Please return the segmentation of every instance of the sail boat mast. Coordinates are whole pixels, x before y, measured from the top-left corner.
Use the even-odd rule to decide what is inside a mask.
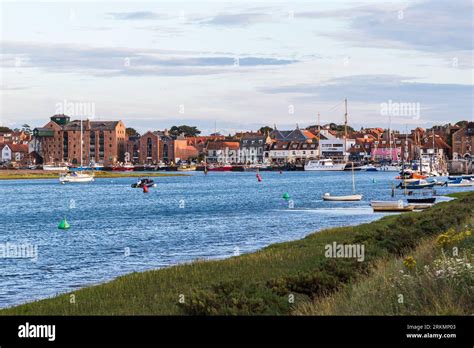
[[[348,120],[347,103],[347,99],[346,97],[344,101],[345,103],[345,112],[344,129],[344,146],[343,157],[344,157],[347,150],[347,126]]]
[[[81,141],[80,140],[81,145],[80,150],[80,167],[82,170],[83,164],[83,117],[81,113],[80,127]]]
[[[321,135],[320,118],[320,114],[318,111],[318,139],[317,137],[318,143],[318,159],[321,158],[321,144],[320,146],[321,140]]]

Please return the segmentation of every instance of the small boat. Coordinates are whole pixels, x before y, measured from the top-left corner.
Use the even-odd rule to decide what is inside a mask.
[[[306,171],[343,171],[346,165],[346,163],[334,163],[332,159],[322,159],[318,160],[311,160],[306,163],[304,167],[305,172]]]
[[[220,171],[218,172],[231,171],[232,169],[232,165],[226,164],[224,165],[209,165],[208,167],[208,171]]]
[[[416,180],[418,181],[408,182],[401,182],[397,187],[397,188],[408,189],[412,190],[413,189],[417,189],[432,188],[435,186],[436,182],[428,182],[425,180]]]
[[[400,172],[401,166],[393,165],[383,165],[380,167],[380,171],[396,172]]]
[[[133,164],[129,163],[124,163],[126,164],[118,165],[117,165],[112,168],[114,172],[115,171],[133,171],[134,169],[134,168]]]
[[[467,187],[474,186],[474,181],[461,178],[462,179],[457,179],[453,181],[447,181],[445,184],[446,186],[451,187]]]
[[[177,171],[196,171],[196,166],[194,165],[183,164],[181,165],[177,168]]]
[[[371,201],[371,205],[375,213],[376,212],[396,212],[413,211],[415,206],[411,205],[404,205],[404,204],[402,200],[397,200],[399,201]]]
[[[153,180],[146,178],[138,180],[136,183],[135,183],[130,186],[133,188],[140,188],[147,187],[147,188],[151,187],[155,187],[157,186],[154,182]]]
[[[43,170],[48,171],[68,171],[68,167],[65,165],[43,165]]]
[[[91,175],[86,173],[72,172],[64,174],[60,174],[59,181],[62,183],[83,183],[90,182],[94,181],[94,176]]]
[[[413,210],[424,210],[432,207],[435,204],[425,203],[415,203],[413,204],[408,205],[411,206],[415,209]]]
[[[374,165],[370,164],[362,166],[359,168],[363,171],[370,171],[368,172],[374,171],[378,171],[378,170]]]
[[[362,199],[362,195],[358,194],[355,193],[355,180],[354,169],[354,165],[352,162],[352,188],[353,194],[351,195],[335,196],[331,196],[330,193],[325,193],[322,198],[326,201],[359,201]]]
[[[331,196],[330,193],[325,193],[322,198],[326,201],[359,201],[362,199],[362,195],[357,194],[353,195],[339,196]]]
[[[427,197],[425,198],[409,198],[407,199],[408,203],[421,204],[431,204],[435,203],[436,199],[436,197]]]
[[[244,165],[243,167],[244,171],[254,171],[265,170],[269,168],[269,166],[265,164],[252,164],[250,165]]]

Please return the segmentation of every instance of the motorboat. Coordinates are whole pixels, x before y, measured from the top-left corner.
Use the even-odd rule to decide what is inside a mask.
[[[134,169],[134,168],[133,164],[129,163],[127,163],[123,164],[117,165],[112,168],[114,172],[115,171],[133,171]]]
[[[177,171],[196,171],[196,165],[183,164],[181,165],[177,168]]]
[[[334,163],[332,159],[322,159],[318,160],[311,160],[306,163],[304,167],[305,172],[306,171],[343,171],[346,165],[346,163]]]
[[[398,185],[397,188],[408,189],[417,189],[432,188],[435,186],[436,182],[429,182],[425,180],[421,179],[420,180],[412,181],[413,182],[408,182],[405,180]]]
[[[401,166],[395,165],[381,165],[380,167],[380,171],[396,172],[400,172],[401,168]]]
[[[83,183],[90,182],[94,181],[94,176],[86,173],[78,172],[68,172],[70,173],[61,174],[59,178],[59,181],[64,184],[65,183]]]
[[[378,169],[372,164],[366,164],[368,165],[364,165],[359,168],[363,171],[377,171]]]
[[[224,172],[231,171],[232,169],[232,165],[228,164],[220,165],[214,165],[212,164],[207,166],[208,171],[213,171]]]
[[[133,188],[139,188],[148,187],[148,188],[158,186],[154,182],[153,180],[146,178],[138,180],[136,183],[135,183],[130,186]]]
[[[420,204],[431,204],[435,203],[436,199],[436,197],[425,197],[423,198],[407,198],[407,202],[409,203]]]
[[[471,180],[460,178],[457,179],[452,181],[447,181],[445,184],[446,186],[451,187],[467,187],[474,186],[474,181],[472,180]]]
[[[405,205],[402,199],[397,201],[371,201],[371,205],[375,213],[376,212],[398,212],[413,211],[415,206],[411,205]]]
[[[68,171],[68,167],[65,165],[56,165],[52,164],[54,165],[43,165],[43,170],[48,171]]]

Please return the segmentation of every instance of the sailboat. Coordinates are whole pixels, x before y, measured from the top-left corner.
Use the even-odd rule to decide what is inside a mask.
[[[358,194],[355,193],[355,183],[354,168],[354,164],[352,161],[352,187],[353,193],[352,195],[336,196],[331,196],[330,193],[325,193],[322,198],[326,201],[359,201],[362,199],[362,195]]]
[[[84,183],[94,181],[94,176],[86,173],[80,172],[69,172],[65,174],[61,174],[59,178],[60,183],[65,184],[66,182],[75,183]],[[80,122],[81,130],[81,136],[80,157],[81,157],[80,162],[80,166],[81,172],[83,169],[83,124],[82,115],[81,118],[81,124]]]

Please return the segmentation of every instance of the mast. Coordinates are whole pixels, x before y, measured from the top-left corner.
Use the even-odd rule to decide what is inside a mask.
[[[353,192],[355,195],[355,182],[354,167],[354,163],[352,160],[352,186]]]
[[[318,127],[318,159],[322,158],[321,157],[321,146],[320,141],[321,143],[321,139],[320,130],[321,132],[320,123],[320,114],[318,111],[318,125],[317,123]]]
[[[347,103],[347,99],[346,97],[344,101],[345,103],[345,111],[344,128],[344,144],[343,159],[344,161],[344,157],[347,150],[347,126],[348,120]]]
[[[81,114],[80,127],[81,138],[80,157],[80,167],[82,171],[83,163],[83,117]]]
[[[391,127],[391,115],[389,115],[389,127],[388,131],[389,143],[389,159],[391,163],[392,157],[392,150]]]

